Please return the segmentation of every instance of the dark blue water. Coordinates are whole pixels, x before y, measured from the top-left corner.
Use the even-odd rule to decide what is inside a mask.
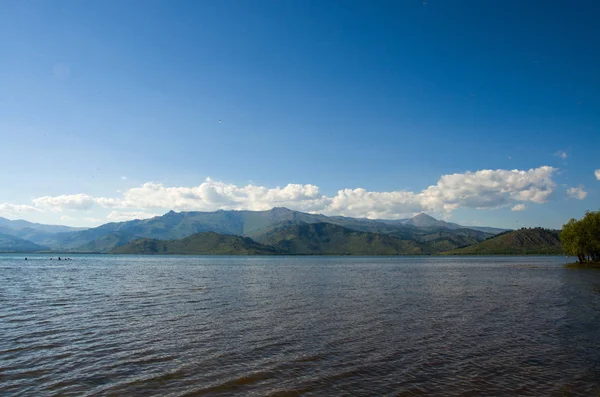
[[[600,271],[562,268],[565,258],[548,257],[442,258],[431,257],[377,258],[331,257],[167,257],[78,256],[68,262],[49,261],[46,257],[0,256],[0,395],[55,396],[82,395],[199,396],[208,395],[277,396],[388,395],[600,395]]]

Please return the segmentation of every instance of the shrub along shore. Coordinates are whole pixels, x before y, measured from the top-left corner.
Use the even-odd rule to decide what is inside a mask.
[[[600,211],[587,211],[584,217],[579,220],[571,219],[568,223],[563,226],[560,237],[564,251],[568,255],[577,256],[578,260],[578,264],[583,265],[588,264],[584,267],[600,267]]]

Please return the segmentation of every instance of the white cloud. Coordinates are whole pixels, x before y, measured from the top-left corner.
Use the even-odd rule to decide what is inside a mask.
[[[495,208],[515,202],[546,203],[557,185],[552,179],[552,175],[557,169],[547,166],[537,168],[526,171],[522,170],[483,170],[475,172],[469,172],[442,176],[436,185],[431,186],[420,193],[421,199],[420,203],[424,210],[431,210],[441,212],[449,212],[462,207],[481,209],[490,208]]]
[[[38,207],[54,211],[59,211],[67,209],[78,210],[89,210],[94,206],[95,202],[94,198],[86,194],[77,194],[73,195],[43,196],[32,200],[35,206]]]
[[[537,168],[526,170],[484,170],[444,175],[434,184],[419,192],[401,190],[376,192],[360,188],[342,189],[332,195],[324,195],[317,186],[310,184],[289,184],[282,187],[269,188],[252,184],[244,186],[215,181],[208,178],[198,186],[186,187],[169,187],[159,183],[151,182],[126,190],[117,197],[94,197],[84,194],[39,197],[33,200],[35,207],[52,211],[77,210],[88,210],[94,207],[111,208],[115,210],[109,214],[109,220],[120,220],[149,217],[172,209],[178,211],[253,210],[266,210],[275,207],[286,207],[299,211],[359,217],[396,219],[410,216],[421,211],[428,211],[448,216],[458,208],[492,209],[522,203],[546,203],[557,185],[551,178],[556,169],[548,166]]]
[[[124,208],[151,210],[165,209],[213,211],[217,209],[235,209],[264,210],[279,206],[302,211],[358,217],[381,218],[401,218],[423,210],[446,213],[462,207],[479,208],[495,208],[515,202],[543,203],[548,200],[556,185],[552,178],[552,174],[556,169],[545,166],[525,171],[515,170],[486,170],[441,176],[436,184],[418,193],[406,191],[372,192],[361,188],[339,190],[336,195],[329,197],[321,193],[318,187],[314,185],[289,184],[284,187],[268,188],[254,185],[240,186],[214,181],[209,178],[198,187],[166,187],[158,183],[147,183],[139,187],[130,189],[124,193],[120,203],[114,205]]]
[[[564,160],[568,158],[568,154],[564,151],[557,151],[555,154],[555,156],[559,157]]]
[[[511,211],[524,211],[526,209],[526,205],[524,204],[517,204],[511,208]]]
[[[72,195],[44,196],[32,200],[35,206],[44,209],[57,212],[65,210],[89,210],[95,205],[102,207],[113,207],[119,204],[119,200],[111,198],[102,198],[104,197],[97,198],[84,194],[76,194]]]
[[[236,209],[265,210],[277,206],[293,207],[302,211],[313,211],[322,210],[326,205],[329,199],[320,193],[318,187],[310,185],[289,184],[282,188],[278,187],[269,189],[265,187],[250,185],[241,187],[236,185],[217,182],[207,178],[203,183],[195,187],[166,187],[159,183],[150,182],[138,187],[125,191],[118,204],[120,208],[142,209],[146,210],[161,209],[211,211],[218,209]]]
[[[407,191],[377,192],[370,192],[361,188],[356,189],[346,189],[338,191],[337,195],[327,200],[327,205],[320,212],[330,215],[341,215],[345,216],[388,219],[397,219],[411,216],[416,212],[420,212],[422,208],[421,203],[421,197],[417,194]]]
[[[572,187],[568,189],[567,190],[567,196],[570,198],[575,198],[579,200],[584,200],[588,193],[584,190],[582,185],[578,186],[580,187]]]
[[[127,176],[121,176],[121,180],[125,181],[126,179],[127,181]]]
[[[111,198],[100,197],[94,199],[95,203],[99,206],[105,208],[117,207],[121,204],[119,199]]]
[[[141,212],[128,212],[112,211],[108,214],[107,219],[114,222],[118,222],[127,221],[135,219],[145,219],[154,217],[160,214]]]
[[[39,209],[32,206],[26,205],[15,204],[7,203],[0,203],[0,216],[4,215],[5,216],[17,216],[23,213],[40,212]]]
[[[597,180],[600,180],[600,169],[596,169],[594,173]]]

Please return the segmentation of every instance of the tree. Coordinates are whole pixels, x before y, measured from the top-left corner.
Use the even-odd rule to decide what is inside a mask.
[[[591,211],[587,211],[584,217],[580,220],[570,219],[568,223],[563,226],[560,236],[564,251],[570,255],[577,256],[580,263],[589,262],[595,262],[600,261],[600,211],[595,212]]]

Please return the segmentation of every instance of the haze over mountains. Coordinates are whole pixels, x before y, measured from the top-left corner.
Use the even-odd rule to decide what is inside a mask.
[[[0,251],[9,252],[61,251],[74,252],[107,253],[138,239],[179,240],[201,233],[212,233],[221,235],[247,237],[261,246],[243,247],[240,253],[265,252],[297,254],[432,254],[477,243],[505,230],[485,227],[467,227],[442,221],[422,213],[410,219],[396,220],[374,220],[304,213],[283,208],[274,208],[267,211],[259,211],[169,212],[163,215],[148,219],[106,224],[91,229],[80,229],[63,226],[42,225],[23,221],[11,221],[0,217],[0,232],[4,233],[4,237],[0,242]],[[207,254],[214,251],[236,253],[223,247],[211,249],[205,248]],[[245,244],[236,240],[240,248]]]
[[[0,232],[31,241],[42,240],[47,237],[60,233],[84,230],[87,228],[80,228],[58,225],[47,225],[29,222],[24,220],[11,220],[1,217],[0,218]]]
[[[0,252],[33,252],[40,251],[48,249],[48,248],[34,243],[30,241],[23,239],[10,235],[4,233],[0,233]]]

